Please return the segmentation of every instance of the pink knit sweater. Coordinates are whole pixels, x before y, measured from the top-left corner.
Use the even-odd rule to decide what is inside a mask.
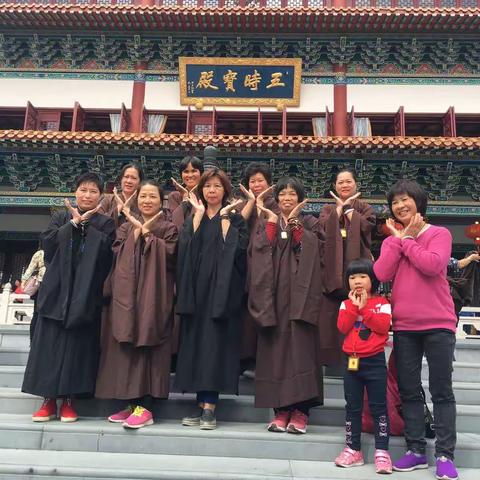
[[[384,240],[379,258],[374,265],[375,274],[380,281],[393,281],[391,302],[392,308],[393,331],[418,331],[442,328],[455,332],[457,319],[454,310],[454,306],[446,276],[447,267],[451,254],[452,236],[446,228],[432,225],[414,240],[410,239],[401,240],[392,236]]]

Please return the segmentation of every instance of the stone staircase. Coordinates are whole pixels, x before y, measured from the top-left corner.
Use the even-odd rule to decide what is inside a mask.
[[[254,387],[252,378],[242,377],[240,383],[240,396],[222,396],[217,412],[218,428],[213,431],[201,431],[197,428],[182,427],[179,421],[191,408],[195,397],[173,392],[169,400],[156,402],[154,409],[157,424],[135,431],[125,431],[121,426],[107,422],[104,417],[123,406],[120,401],[78,400],[76,406],[82,418],[76,423],[66,424],[56,421],[40,424],[31,422],[31,413],[40,405],[41,399],[20,392],[28,350],[28,332],[24,326],[2,326],[0,332],[0,479],[54,478],[59,479],[208,479],[370,479],[376,477],[372,464],[374,447],[372,435],[363,435],[363,450],[369,465],[351,470],[336,468],[332,462],[344,444],[344,405],[342,381],[335,378],[325,378],[325,405],[312,410],[308,435],[275,434],[266,431],[265,426],[270,417],[268,409],[255,409],[253,397]],[[480,464],[480,383],[478,376],[480,361],[480,345],[474,340],[464,340],[457,343],[454,384],[458,405],[456,462],[460,469],[462,479],[478,479]],[[404,452],[404,438],[391,438],[391,455],[395,458]],[[434,479],[433,470],[409,473],[409,480]],[[433,449],[430,441],[428,453],[433,464]],[[405,478],[405,474],[394,474],[392,478]],[[428,373],[424,367],[423,378],[428,379]]]

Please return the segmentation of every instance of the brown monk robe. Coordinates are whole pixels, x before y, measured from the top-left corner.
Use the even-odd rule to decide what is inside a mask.
[[[99,212],[113,219],[115,223],[117,229],[127,221],[122,211],[118,214],[117,201],[114,194],[106,194],[101,202]],[[140,218],[141,216],[137,203],[137,199],[135,198],[130,201],[130,211],[135,217]],[[121,193],[118,195],[124,200],[125,200]]]
[[[344,214],[339,219],[335,204],[328,204],[323,207],[319,218],[326,231],[325,254],[325,276],[324,293],[322,303],[322,315],[324,323],[329,328],[325,329],[332,337],[327,339],[323,328],[320,332],[322,345],[321,354],[321,362],[327,365],[339,365],[341,361],[341,338],[336,327],[339,308],[342,300],[346,299],[348,295],[344,285],[344,273],[349,263],[354,259],[363,258],[371,259],[371,232],[375,225],[375,215],[371,206],[362,200],[355,199],[349,207],[354,209],[350,222]],[[324,341],[334,347],[323,346]],[[342,228],[346,237],[342,237]]]
[[[134,399],[148,395],[157,398],[167,398],[169,391],[170,363],[171,359],[173,291],[175,271],[175,255],[178,233],[175,226],[160,216],[153,224],[147,237],[134,240],[134,227],[129,223],[122,225],[117,231],[117,237],[113,247],[116,257],[111,279],[112,283],[112,298],[102,325],[102,350],[96,390],[97,398]]]
[[[168,209],[170,212],[171,220],[176,226],[179,231],[181,230],[185,222],[185,220],[191,216],[192,212],[191,204],[187,201],[184,201],[183,196],[180,192],[176,191],[172,191],[168,196]]]
[[[246,290],[243,305],[243,328],[241,357],[242,367],[248,368],[254,364],[256,356],[257,344],[257,328],[256,323],[248,308],[248,294],[250,282],[252,255],[252,241],[257,230],[257,226],[259,221],[258,209],[255,205],[251,214],[247,221],[247,224],[250,236],[249,245],[247,252],[247,271]],[[271,193],[268,193],[264,198],[263,202],[265,207],[277,214],[281,213]],[[238,211],[242,212],[246,202],[238,207]]]
[[[267,238],[265,219],[259,220],[251,241],[251,267],[249,298],[249,309],[259,327],[255,384],[255,406],[279,408],[309,401],[309,407],[323,403],[323,387],[322,368],[317,361],[318,335],[323,274],[322,265],[324,234],[320,221],[311,215],[300,216],[300,222],[304,225],[300,244],[296,244],[289,226],[285,229],[278,223],[273,243]]]

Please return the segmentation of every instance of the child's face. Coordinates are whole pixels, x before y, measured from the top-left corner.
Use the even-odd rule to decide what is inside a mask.
[[[360,294],[364,289],[368,295],[370,295],[372,286],[370,276],[365,273],[357,273],[349,276],[349,286],[351,290],[357,294]]]

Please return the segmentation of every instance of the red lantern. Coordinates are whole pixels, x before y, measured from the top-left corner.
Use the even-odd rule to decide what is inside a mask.
[[[480,247],[480,224],[477,220],[474,224],[467,226],[465,230],[465,234],[467,237],[472,239],[474,243],[477,247]]]
[[[387,237],[391,235],[391,233],[386,224],[387,223],[383,223],[380,228],[380,232],[385,236]],[[404,229],[403,225],[397,222],[395,222],[395,228],[398,230],[402,230]]]

